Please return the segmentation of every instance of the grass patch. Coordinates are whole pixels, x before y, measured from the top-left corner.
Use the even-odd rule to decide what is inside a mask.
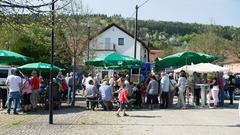
[[[36,117],[28,115],[20,116],[22,115],[0,115],[0,128],[1,132],[2,132],[9,129],[22,125]]]

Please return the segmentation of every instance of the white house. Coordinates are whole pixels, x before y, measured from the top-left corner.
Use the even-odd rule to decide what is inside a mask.
[[[124,55],[134,57],[134,46],[135,48],[134,42],[135,44],[134,36],[119,26],[113,23],[105,28],[96,35],[98,36],[93,37],[90,41],[89,45],[90,51],[90,57],[92,56],[96,56],[104,54],[106,54],[114,52]],[[142,41],[138,39],[137,41],[136,58],[142,61],[143,62],[148,62],[149,60],[149,50],[146,44]]]

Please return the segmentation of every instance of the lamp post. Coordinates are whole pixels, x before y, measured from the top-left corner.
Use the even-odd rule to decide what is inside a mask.
[[[135,24],[135,35],[134,40],[135,38],[134,47],[134,58],[136,59],[137,43],[137,36],[138,30],[137,32],[138,24],[138,8],[139,8],[137,4],[135,8],[136,9],[136,13]]]
[[[53,62],[54,46],[54,30],[55,22],[54,24],[55,18],[55,7],[54,2],[56,1],[52,0],[51,11],[52,9],[52,25],[51,40],[51,56],[50,60],[51,62],[50,77],[50,84],[49,99],[48,97],[49,101],[49,124],[53,124],[53,94],[52,96],[53,88]]]

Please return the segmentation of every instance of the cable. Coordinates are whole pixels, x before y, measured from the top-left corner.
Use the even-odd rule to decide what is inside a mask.
[[[150,1],[151,0],[147,0],[144,2],[139,6],[137,7],[139,8],[146,4],[146,3]]]
[[[148,2],[151,0],[147,0],[145,1],[139,6],[137,7],[139,8],[143,6]],[[137,11],[134,11],[131,16],[130,18],[133,18],[136,12]]]
[[[134,11],[131,16],[130,18],[134,17],[134,16],[136,12],[137,11]]]

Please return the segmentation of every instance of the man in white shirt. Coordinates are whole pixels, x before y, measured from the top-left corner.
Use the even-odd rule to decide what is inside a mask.
[[[112,103],[111,100],[113,99],[112,94],[113,96],[111,85],[110,87],[107,83],[107,81],[103,81],[102,85],[99,89],[99,90],[101,97],[102,101],[103,99],[102,107],[103,105],[104,110],[111,110],[113,106],[112,107]]]
[[[168,108],[169,100],[169,86],[170,88],[169,84],[169,80],[170,82],[168,75],[166,73],[162,72],[161,75],[162,79],[161,80],[161,88],[163,103],[163,105],[161,105],[165,108]]]
[[[89,81],[92,80],[93,80],[91,72],[90,74],[89,72],[88,76],[85,81],[85,86],[87,87],[89,85]]]
[[[11,73],[13,73],[7,77],[6,84],[8,86],[9,92],[7,104],[8,104],[7,109],[7,113],[10,114],[12,99],[14,100],[14,110],[13,114],[18,114],[16,108],[17,110],[17,106],[19,102],[20,96],[20,89],[22,86],[22,79],[18,76],[17,75],[17,71],[18,73],[17,69],[12,69]]]

